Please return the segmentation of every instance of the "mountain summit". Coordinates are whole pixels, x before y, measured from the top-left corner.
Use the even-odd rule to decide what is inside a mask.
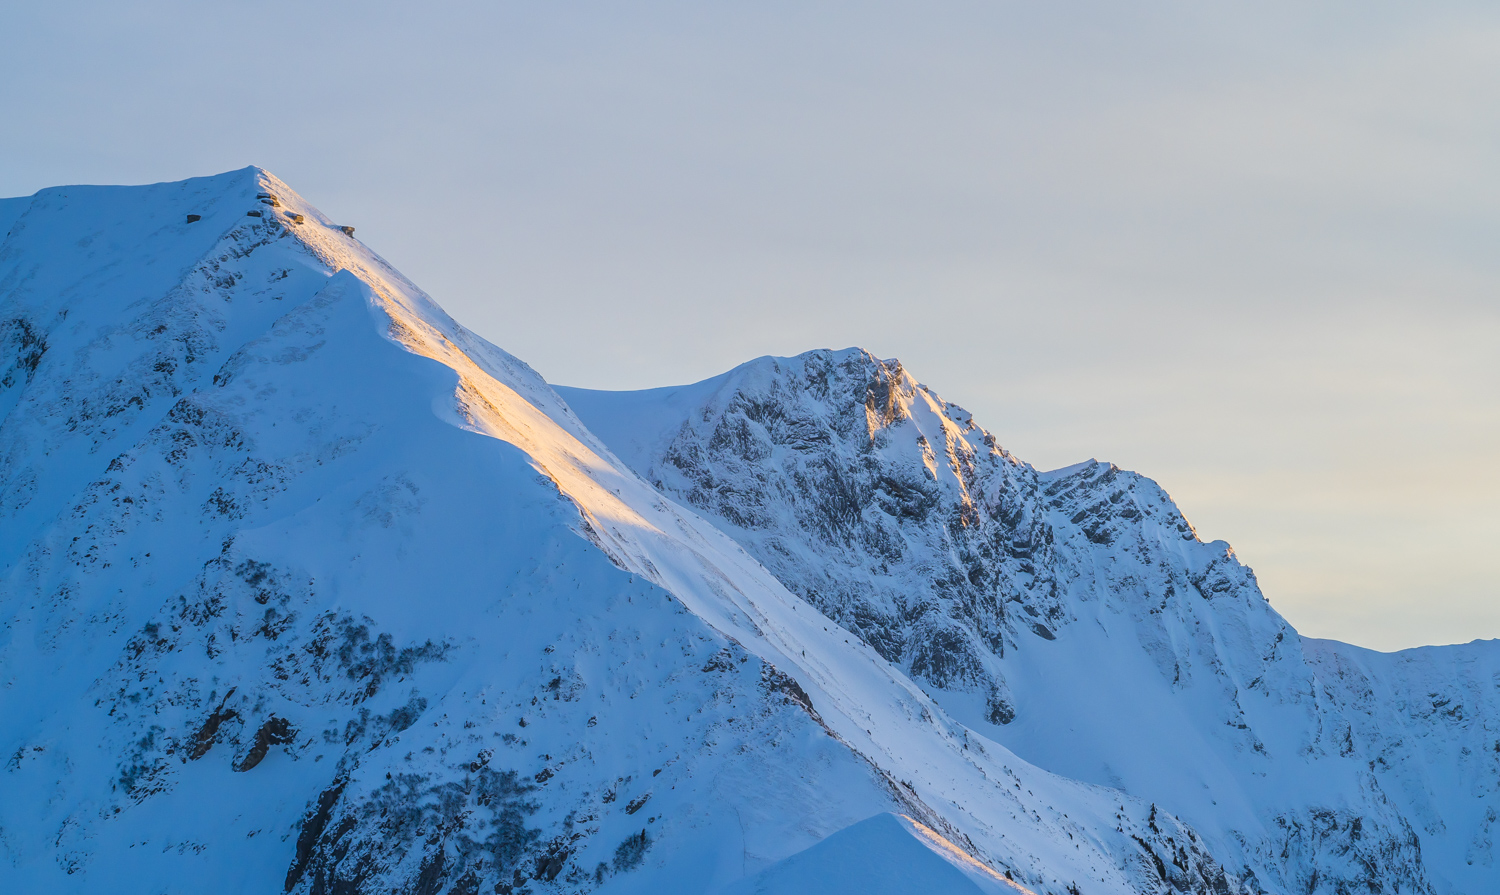
[[[255,169],[147,187],[63,187],[0,203],[0,884],[12,892],[480,893],[889,891],[1082,893],[1476,892],[1493,886],[1490,839],[1500,761],[1494,694],[1500,656],[1492,643],[1383,655],[1297,637],[1223,543],[1202,544],[1160,487],[1101,463],[1040,474],[894,364],[853,350],[756,361],[704,384],[642,393],[556,392],[523,363],[464,329],[393,268],[266,171]]]
[[[1053,773],[1142,796],[1190,823],[1219,860],[1265,891],[1484,891],[1498,881],[1490,857],[1496,787],[1500,782],[1500,645],[1494,641],[1384,655],[1335,642],[1304,640],[1269,606],[1252,573],[1223,541],[1204,542],[1166,493],[1152,480],[1095,460],[1044,473],[1013,457],[965,411],[913,379],[898,362],[851,349],[756,360],[696,385],[636,392],[557,389],[583,421],[653,486],[710,517],[791,589],[899,667],[963,724]]]

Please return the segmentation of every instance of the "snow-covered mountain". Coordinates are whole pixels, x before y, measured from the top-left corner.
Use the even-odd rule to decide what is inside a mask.
[[[1041,475],[986,444],[984,434],[894,368],[857,353],[757,362],[704,385],[635,395],[556,393],[524,364],[465,330],[405,278],[267,172],[255,169],[150,187],[61,187],[0,204],[0,892],[587,893],[915,892],[1194,893],[1487,890],[1498,742],[1491,732],[1495,654],[1486,644],[1386,656],[1296,638],[1223,545],[1201,545],[1159,488],[1104,466]]]
[[[1095,461],[1041,473],[1010,455],[967,413],[914,380],[898,363],[848,349],[760,359],[696,385],[638,392],[559,391],[590,429],[657,488],[713,519],[788,586],[906,672],[955,718],[1041,768],[1148,799],[1192,824],[1219,860],[1274,892],[1500,892],[1492,848],[1500,779],[1500,642],[1484,642],[1383,655],[1343,644],[1303,639],[1266,603],[1251,572],[1224,542],[1204,543],[1165,492],[1150,479]]]
[[[1041,771],[956,721],[902,672],[793,594],[709,521],[663,496],[612,457],[532,370],[455,324],[419,290],[264,170],[249,169],[211,178],[136,188],[64,187],[1,204],[0,309],[5,344],[0,382],[0,749],[0,889],[30,892],[635,892],[792,891],[840,876],[857,887],[881,854],[892,891],[1155,892],[1172,880],[1195,891],[1244,891],[1189,828],[1145,800]]]

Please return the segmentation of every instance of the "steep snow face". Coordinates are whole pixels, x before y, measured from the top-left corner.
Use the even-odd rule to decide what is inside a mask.
[[[659,487],[719,519],[790,587],[937,691],[972,694],[971,715],[996,726],[1014,721],[1016,705],[1001,664],[1009,651],[1055,639],[1058,628],[1078,619],[1081,604],[1103,602],[1105,611],[1124,614],[1140,629],[1155,667],[1180,684],[1197,663],[1181,625],[1199,626],[1193,611],[1207,598],[1234,602],[1251,611],[1235,614],[1251,623],[1212,633],[1206,648],[1247,682],[1267,672],[1259,657],[1273,652],[1291,630],[1265,606],[1251,575],[1222,543],[1204,545],[1161,488],[1144,478],[1093,462],[1043,475],[1008,454],[964,412],[912,380],[897,363],[850,350],[752,362],[724,376],[678,390],[618,393],[559,390],[595,432]]]
[[[1026,890],[968,856],[928,828],[908,817],[882,814],[854,825],[732,887],[725,895],[773,895],[777,893],[850,891],[871,895],[907,895],[914,876],[922,881],[921,891],[930,895],[1018,895]]]
[[[1204,543],[1164,491],[1149,479],[1094,461],[1043,474],[1011,456],[965,412],[912,379],[898,364],[848,349],[760,359],[694,386],[623,393],[557,389],[586,425],[656,487],[712,517],[792,589],[906,671],[952,714],[1042,768],[1152,800],[1193,824],[1220,859],[1272,891],[1482,891],[1500,885],[1489,860],[1500,752],[1492,720],[1500,678],[1487,676],[1500,653],[1495,642],[1381,657],[1346,646],[1304,642],[1265,601],[1252,574],[1223,542]]]
[[[531,369],[452,322],[428,297],[264,170],[250,169],[210,178],[138,188],[67,187],[0,204],[0,533],[0,888],[10,891],[268,892],[700,892],[820,877],[854,846],[923,850],[893,883],[915,891],[936,871],[989,890],[1001,877],[1035,892],[1246,892],[1189,826],[1145,800],[1041,771],[961,723],[875,650],[807,605],[715,526],[665,497],[617,461]],[[856,825],[892,811],[914,818],[898,824]]]
[[[282,184],[255,171],[154,189],[42,194],[5,247],[8,318],[25,320],[44,351],[13,383],[3,433],[7,492],[3,708],[6,764],[0,810],[7,891],[442,891],[515,886],[520,879],[591,888],[662,858],[702,886],[739,877],[746,854],[784,848],[896,804],[872,771],[785,697],[781,675],[689,614],[662,589],[620,570],[576,533],[579,517],[525,453],[457,426],[459,377],[386,337],[400,319],[408,338],[425,319],[403,309],[421,300],[335,229],[303,233],[282,218],[245,219],[258,191],[276,192],[286,209],[308,212]],[[120,282],[137,266],[108,251],[56,263],[43,248],[126,238],[92,231],[102,219],[143,238],[128,247],[163,276]],[[218,231],[174,257],[187,211]],[[746,795],[744,837],[717,806]],[[833,806],[809,782],[820,777],[848,798]],[[64,198],[77,216],[47,212]],[[59,290],[47,276],[76,277]]]

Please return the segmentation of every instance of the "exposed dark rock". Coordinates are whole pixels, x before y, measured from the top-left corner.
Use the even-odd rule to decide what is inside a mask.
[[[360,797],[345,796],[332,817],[304,827],[304,837],[316,826],[305,861],[300,858],[288,880],[289,892],[304,875],[313,880],[307,892],[362,892],[361,885],[381,868],[388,868],[409,854],[424,856],[411,884],[413,891],[441,891],[470,875],[480,880],[517,871],[541,837],[539,832],[526,826],[526,818],[538,808],[526,797],[536,787],[519,781],[515,772],[481,767],[464,778],[443,780],[420,774],[393,774],[380,786]],[[303,855],[303,839],[299,839],[298,856]]]
[[[814,708],[811,700],[798,682],[769,663],[765,663],[762,668],[762,684],[768,694],[781,694],[784,703],[796,705],[809,715],[813,720],[822,725],[823,721]]]
[[[550,882],[556,879],[563,869],[571,853],[570,849],[560,843],[554,843],[547,853],[537,857],[533,877],[537,879]]]
[[[28,383],[32,380],[48,347],[47,339],[31,321],[23,317],[15,317],[0,325],[0,357],[9,357],[13,359],[11,368],[0,378],[0,387],[10,387],[16,384],[15,374],[19,372]]]
[[[241,772],[253,769],[264,759],[272,745],[283,745],[293,743],[297,732],[285,718],[271,716],[257,730],[250,749],[234,769]]]
[[[285,883],[285,891],[290,892],[300,881],[314,855],[314,848],[322,837],[332,815],[332,811],[348,782],[347,777],[341,776],[319,795],[315,806],[303,820],[297,842],[294,862],[288,871]]]
[[[192,761],[202,758],[212,747],[216,741],[221,727],[224,723],[239,718],[238,712],[233,709],[226,708],[227,701],[235,692],[232,688],[226,695],[218,708],[214,710],[197,730],[187,740],[187,758]]]

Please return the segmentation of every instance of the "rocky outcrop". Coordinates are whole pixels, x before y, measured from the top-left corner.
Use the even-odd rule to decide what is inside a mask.
[[[1462,879],[1473,865],[1452,844],[1423,848],[1438,838],[1488,859],[1484,815],[1449,780],[1462,767],[1487,806],[1496,796],[1500,772],[1488,759],[1498,694],[1488,676],[1500,656],[1493,644],[1420,651],[1390,661],[1344,645],[1305,641],[1269,606],[1252,572],[1224,542],[1204,542],[1164,490],[1148,478],[1096,461],[1042,473],[1011,455],[967,413],[913,379],[899,363],[852,349],[757,360],[697,385],[632,394],[560,389],[580,418],[654,486],[712,516],[785,584],[914,678],[965,720],[1044,767],[1154,799],[1191,822],[1220,862],[1243,868],[1247,884],[1311,893],[1432,891],[1434,855],[1444,868],[1436,879]],[[1430,665],[1456,663],[1448,680]],[[1157,852],[1162,881],[1171,862]]]

